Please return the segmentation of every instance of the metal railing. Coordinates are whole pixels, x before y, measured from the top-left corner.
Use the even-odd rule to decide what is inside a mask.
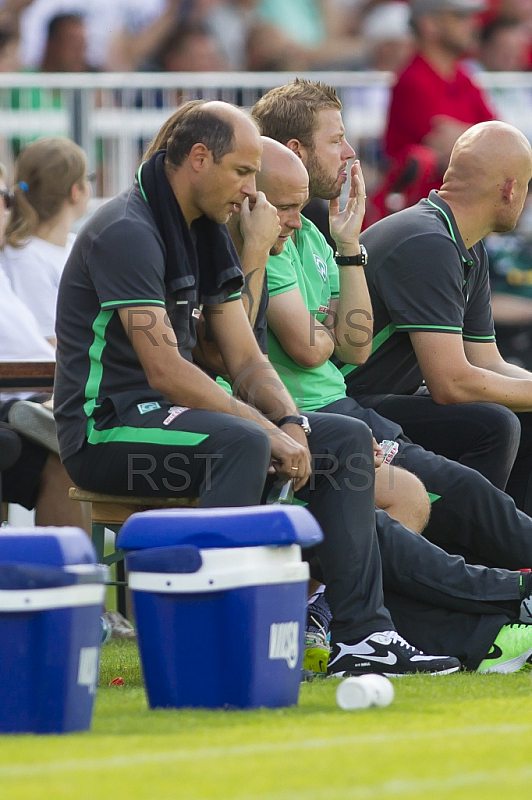
[[[263,73],[103,73],[61,74],[17,73],[0,75],[0,158],[10,169],[20,148],[35,138],[53,135],[66,135],[78,142],[87,153],[91,169],[98,171],[98,195],[112,196],[130,184],[142,152],[160,127],[180,103],[192,99],[221,99],[248,108],[269,88],[280,85],[294,78],[294,73]],[[379,155],[379,138],[384,128],[392,74],[377,72],[327,72],[306,74],[311,78],[319,78],[336,87],[344,106],[344,118],[348,135],[361,156],[369,183],[376,169]],[[532,73],[482,73],[477,79],[489,92],[501,118],[513,123],[532,137]]]

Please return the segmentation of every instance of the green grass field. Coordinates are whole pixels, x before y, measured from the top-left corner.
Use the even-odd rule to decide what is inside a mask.
[[[531,737],[532,731],[532,685],[529,672],[506,676],[457,674],[445,677],[421,676],[394,680],[396,698],[389,708],[344,712],[335,706],[336,681],[316,681],[302,686],[299,706],[290,709],[247,711],[149,711],[144,695],[135,642],[113,642],[103,648],[99,688],[91,733],[40,737],[26,736],[0,737],[0,800],[189,800],[325,800],[403,798],[498,800],[529,795],[532,781]],[[108,686],[110,680],[121,675],[125,686]]]

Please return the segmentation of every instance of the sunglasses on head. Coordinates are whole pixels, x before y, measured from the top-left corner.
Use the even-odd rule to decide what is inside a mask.
[[[11,209],[13,202],[13,195],[9,190],[5,189],[0,189],[0,197],[2,197],[4,204],[6,210]]]

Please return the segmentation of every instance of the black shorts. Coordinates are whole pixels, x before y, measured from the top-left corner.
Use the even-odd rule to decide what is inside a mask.
[[[8,503],[16,503],[30,510],[35,507],[40,487],[42,471],[49,454],[48,450],[41,446],[30,441],[23,435],[19,434],[22,445],[21,455],[12,467],[2,472],[2,501]],[[0,421],[7,422],[7,415],[12,402],[0,403]]]

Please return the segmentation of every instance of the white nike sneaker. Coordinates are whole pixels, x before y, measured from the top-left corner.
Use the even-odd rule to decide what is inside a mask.
[[[429,656],[411,645],[395,631],[375,632],[358,643],[340,642],[332,645],[327,672],[329,677],[341,677],[371,673],[382,674],[389,677],[394,677],[418,673],[439,674],[448,674],[458,671],[461,666],[459,659],[447,656]]]

